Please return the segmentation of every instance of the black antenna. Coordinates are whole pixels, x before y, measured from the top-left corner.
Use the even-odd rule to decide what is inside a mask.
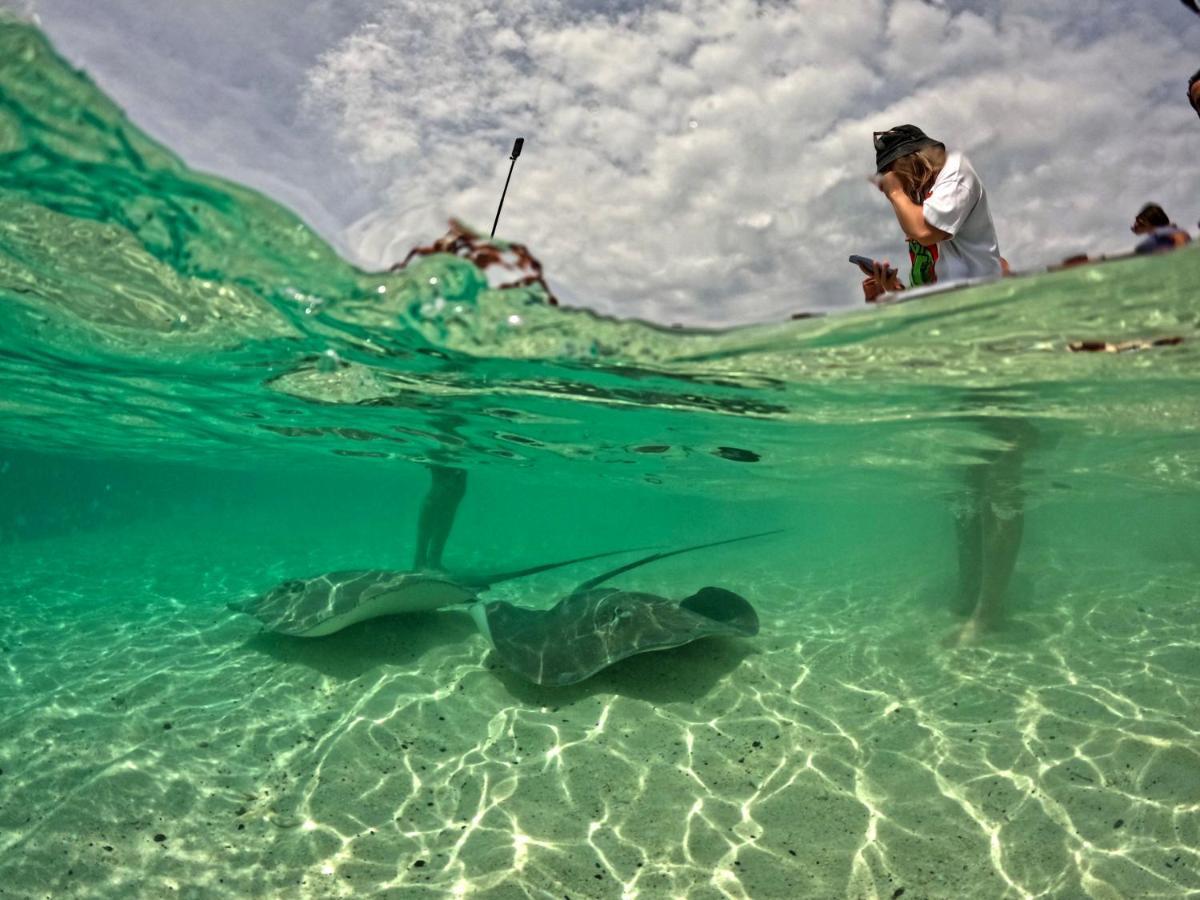
[[[515,139],[510,158],[512,161],[509,172],[507,177],[491,232],[491,237],[494,238],[495,233],[501,211],[516,160],[520,154],[523,146],[524,140],[523,136]]]

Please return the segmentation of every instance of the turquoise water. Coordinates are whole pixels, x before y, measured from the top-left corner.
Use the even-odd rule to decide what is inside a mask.
[[[31,27],[0,19],[0,832],[0,896],[377,897],[1174,897],[1200,891],[1200,457],[1197,365],[1200,255],[1190,251],[1024,278],[840,316],[712,333],[667,329],[548,307],[538,289],[496,288],[467,260],[435,255],[390,275],[355,271],[289,213],[251,191],[192,171],[143,135]],[[455,610],[374,620],[313,641],[273,635],[225,606],[291,578],[345,568],[408,568],[431,463],[465,469],[469,482],[445,555],[452,570],[504,569],[626,546],[672,547],[780,527],[781,535],[666,560],[619,577],[618,585],[679,599],[710,583],[741,592],[760,611],[761,634],[635,657],[571,688],[537,688],[502,668],[468,617]],[[1024,521],[1017,568],[997,614],[964,641],[955,523],[986,482],[1000,521]],[[488,596],[545,608],[607,561],[498,585]],[[1184,343],[1140,352],[1070,354],[1069,340],[1170,337]]]

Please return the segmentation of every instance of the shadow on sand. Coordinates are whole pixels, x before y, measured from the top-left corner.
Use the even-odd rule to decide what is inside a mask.
[[[352,625],[334,634],[318,638],[301,638],[264,631],[251,637],[243,646],[248,651],[264,654],[279,662],[305,666],[337,680],[352,680],[381,665],[411,666],[431,651],[447,645],[465,643],[477,634],[474,623],[465,615],[432,612],[383,617]]]
[[[505,667],[490,650],[478,675],[497,679],[515,701],[532,706],[564,706],[595,695],[617,695],[642,700],[655,705],[676,702],[691,702],[702,698],[756,650],[753,640],[728,637],[713,637],[672,649],[650,652],[630,657],[578,684],[560,687],[534,685]],[[269,632],[258,633],[242,644],[245,650],[267,656],[281,663],[304,666],[333,679],[351,681],[382,665],[411,666],[432,651],[445,646],[470,642],[478,634],[472,621],[466,615],[445,613],[418,613],[401,616],[389,616],[353,625],[335,634],[320,638],[300,638]]]
[[[577,684],[562,686],[544,686],[531,683],[503,666],[494,652],[489,654],[484,663],[490,675],[499,680],[513,699],[528,706],[564,706],[598,695],[615,695],[644,701],[653,705],[699,700],[712,691],[721,680],[738,668],[743,660],[757,651],[752,640],[733,637],[713,637],[670,649],[649,652],[629,657]]]

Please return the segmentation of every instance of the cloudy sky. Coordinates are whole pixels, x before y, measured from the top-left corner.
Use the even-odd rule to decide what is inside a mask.
[[[495,212],[513,136],[526,136],[498,234],[530,245],[565,302],[668,322],[716,324],[776,319],[796,310],[854,305],[862,300],[849,252],[902,259],[903,247],[894,217],[865,177],[874,169],[870,132],[909,121],[970,156],[987,186],[1003,252],[1017,268],[1033,268],[1078,251],[1119,251],[1132,246],[1128,227],[1139,206],[1153,199],[1193,231],[1200,216],[1200,122],[1185,101],[1186,79],[1200,64],[1200,19],[1176,0],[669,0],[306,0],[196,0],[186,4],[120,0],[0,0],[31,9],[64,55],[89,71],[141,126],[196,166],[249,184],[288,204],[354,261],[380,268],[441,233],[450,214],[487,229]]]

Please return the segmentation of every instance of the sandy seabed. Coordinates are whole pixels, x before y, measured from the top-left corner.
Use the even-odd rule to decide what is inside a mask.
[[[121,567],[86,542],[48,542],[3,548],[4,614],[0,622],[0,897],[754,898],[1177,897],[1200,892],[1200,599],[1193,567],[1160,566],[1152,583],[1094,566],[1076,577],[1051,556],[1022,560],[1037,599],[1014,604],[1007,626],[976,647],[946,649],[956,621],[928,588],[883,572],[831,590],[832,572],[786,584],[750,568],[739,586],[762,610],[763,633],[754,640],[714,640],[638,657],[571,689],[534,688],[500,668],[465,614],[442,613],[367,622],[329,638],[306,641],[262,633],[257,623],[223,608],[247,589],[210,565],[183,589],[161,577],[171,560]],[[648,573],[637,586],[668,591]]]

